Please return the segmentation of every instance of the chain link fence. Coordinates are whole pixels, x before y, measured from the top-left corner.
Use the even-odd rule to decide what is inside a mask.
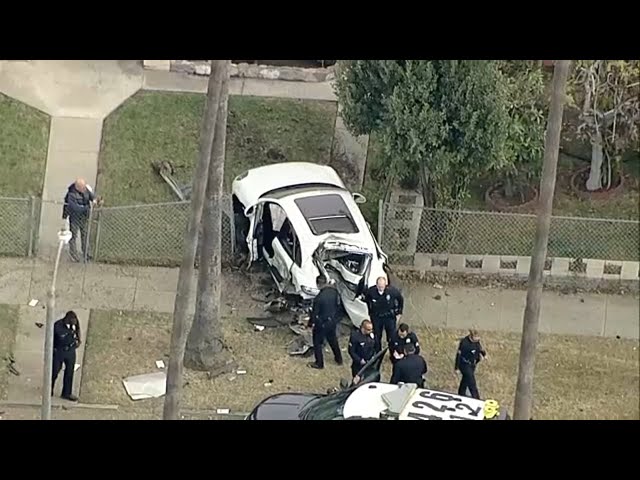
[[[95,262],[150,266],[178,266],[182,259],[184,236],[190,211],[189,202],[173,202],[168,203],[115,207],[105,207],[94,209],[91,216],[89,237],[90,241],[90,254]],[[222,218],[222,261],[230,261],[235,247],[233,218],[230,198],[225,196]]]
[[[29,256],[33,254],[35,241],[37,237],[37,233],[39,213],[39,200],[33,197],[29,198],[8,198],[0,197],[0,256]]]
[[[384,203],[380,205],[379,228],[381,245],[390,254],[396,264],[411,264],[415,253],[512,256],[531,256],[536,225],[536,215],[473,211],[459,211],[423,208],[402,204]],[[581,217],[566,217],[554,216],[551,222],[548,250],[548,258],[559,257],[577,259],[596,259],[612,261],[640,261],[640,222],[631,220],[601,219]]]

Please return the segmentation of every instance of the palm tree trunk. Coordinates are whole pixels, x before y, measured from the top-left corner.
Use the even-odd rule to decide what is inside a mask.
[[[167,373],[166,394],[164,403],[163,420],[175,420],[179,418],[179,407],[182,388],[182,377],[185,343],[188,330],[188,304],[191,297],[191,283],[194,273],[194,266],[198,243],[198,238],[207,183],[207,176],[211,159],[214,135],[223,78],[227,73],[226,63],[219,61],[212,61],[211,73],[209,80],[205,109],[200,137],[199,154],[199,160],[194,174],[191,204],[191,213],[185,235],[183,257],[180,269],[177,291],[174,307],[173,325],[171,337],[169,363]]]
[[[228,100],[228,60],[224,71],[213,145],[211,162],[209,171],[203,220],[203,230],[195,314],[193,323],[187,339],[184,363],[187,368],[202,371],[209,371],[214,376],[233,369],[233,362],[231,356],[225,347],[220,322],[221,290],[222,282],[221,261],[222,235],[221,226],[223,202],[223,185],[227,120]]]

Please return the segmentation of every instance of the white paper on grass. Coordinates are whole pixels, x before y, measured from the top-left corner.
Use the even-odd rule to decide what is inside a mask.
[[[28,305],[31,307],[35,307],[40,302],[36,299],[33,299],[29,301]]]
[[[166,394],[166,372],[155,372],[155,373],[132,376],[124,379],[123,383],[128,395],[134,400],[138,400],[152,398],[157,398]]]

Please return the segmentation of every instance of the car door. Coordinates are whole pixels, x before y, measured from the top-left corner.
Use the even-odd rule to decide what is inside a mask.
[[[261,249],[262,221],[265,203],[273,203],[279,206],[279,202],[275,199],[269,198],[262,198],[254,204],[247,207],[244,213],[250,222],[248,234],[246,240],[249,253],[249,262],[253,262],[259,260],[261,257]]]
[[[294,259],[295,245],[297,238],[289,219],[285,218],[283,223],[273,241],[272,245],[274,253],[271,263],[275,271],[271,272],[276,276],[279,283],[287,284],[291,284],[291,271],[294,265]]]

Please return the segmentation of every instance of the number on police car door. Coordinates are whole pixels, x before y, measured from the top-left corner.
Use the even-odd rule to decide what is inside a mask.
[[[444,393],[423,390],[417,393],[419,398],[415,400],[409,405],[412,410],[406,414],[407,418],[425,420],[445,419],[458,420],[464,420],[481,419],[482,406],[477,406],[479,402],[475,400],[471,401],[471,405],[461,397]]]

